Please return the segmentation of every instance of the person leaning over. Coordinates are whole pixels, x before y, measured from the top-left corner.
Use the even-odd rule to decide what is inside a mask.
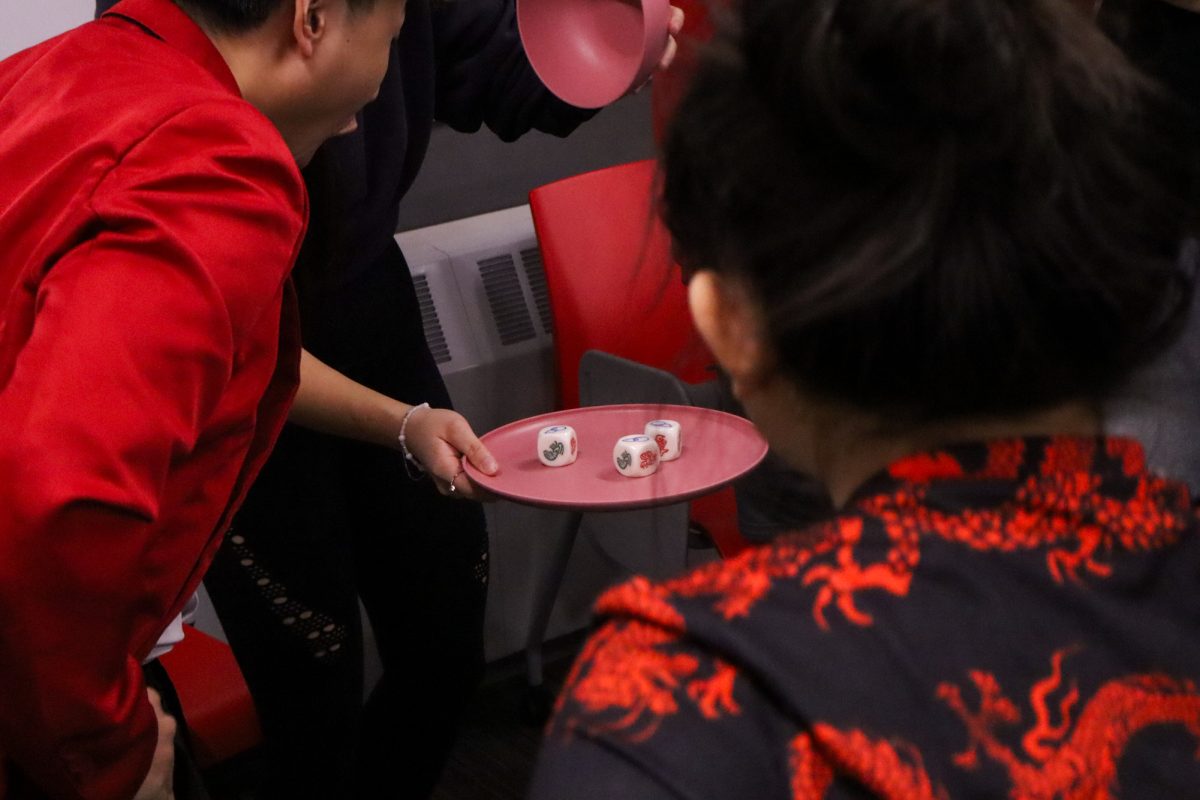
[[[1195,797],[1200,781],[1200,529],[1186,482],[1151,470],[1138,441],[1103,435],[1102,401],[1129,373],[1172,344],[1193,297],[1198,147],[1178,107],[1070,0],[891,0],[884,2],[757,0],[740,5],[698,72],[664,146],[663,206],[680,258],[697,269],[688,290],[693,317],[750,416],[788,463],[822,479],[835,508],[820,524],[663,583],[637,578],[600,597],[600,621],[567,681],[533,781],[532,798],[1016,798]]]
[[[167,719],[155,713],[141,670],[161,636],[195,591],[229,520],[278,433],[295,388],[299,348],[294,297],[288,277],[306,224],[307,200],[298,169],[325,139],[353,128],[355,112],[375,95],[404,16],[404,0],[125,0],[102,18],[0,62],[0,414],[0,740],[11,795],[65,798],[170,797],[172,756]]]
[[[326,143],[305,170],[313,216],[295,273],[305,347],[296,401],[277,445],[232,523],[204,583],[250,690],[263,730],[259,792],[267,799],[305,796],[424,797],[432,792],[453,745],[459,722],[484,671],[484,614],[489,582],[488,535],[481,506],[461,465],[462,455],[488,475],[498,467],[452,402],[425,337],[414,279],[394,237],[400,206],[422,167],[435,120],[463,133],[482,129],[508,142],[534,129],[564,137],[595,113],[570,106],[553,96],[534,72],[521,43],[513,0],[408,0],[405,23],[377,99],[362,110],[357,131]],[[383,670],[364,701],[360,599],[374,634]],[[406,448],[426,471],[421,477],[403,454]],[[659,68],[669,64],[675,47],[670,37]],[[677,33],[683,20],[677,9],[668,28]],[[107,10],[112,0],[96,0],[97,11]]]

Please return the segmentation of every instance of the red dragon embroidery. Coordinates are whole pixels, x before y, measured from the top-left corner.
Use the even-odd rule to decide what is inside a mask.
[[[950,513],[926,504],[927,486],[917,479],[954,477],[946,455],[922,456],[893,465],[891,472],[912,481],[893,492],[869,498],[860,505],[861,510],[881,520],[891,545],[884,564],[861,566],[855,558],[853,541],[843,539],[835,563],[814,568],[804,581],[824,583],[813,611],[820,626],[828,628],[823,611],[831,598],[848,620],[857,625],[870,625],[871,617],[855,608],[853,593],[865,588],[883,589],[899,596],[906,594],[913,570],[919,565],[921,537],[929,534],[982,551],[1011,552],[1045,547],[1047,567],[1055,582],[1079,581],[1082,572],[1101,578],[1111,575],[1111,567],[1098,559],[1116,544],[1128,550],[1151,550],[1175,541],[1188,522],[1188,500],[1168,481],[1145,474],[1140,448],[1135,443],[1112,439],[1106,445],[1108,455],[1120,457],[1127,477],[1136,478],[1136,489],[1128,501],[1107,497],[1100,492],[1100,478],[1092,473],[1095,442],[1063,437],[1047,444],[1039,475],[1025,480],[1013,501],[991,508]],[[991,443],[986,464],[972,479],[1014,478],[1023,454],[1021,441]]]
[[[606,730],[628,730],[631,740],[639,741],[652,736],[663,718],[679,711],[677,698],[681,686],[704,718],[715,719],[725,714],[736,715],[741,710],[733,695],[737,674],[733,667],[718,659],[713,665],[712,674],[701,678],[701,660],[689,655],[671,655],[657,648],[678,640],[684,629],[684,619],[650,582],[643,578],[637,578],[605,594],[603,602],[623,609],[625,614],[636,609],[639,620],[621,620],[610,622],[591,638],[580,656],[559,700],[560,706],[568,695],[593,715],[613,709],[625,710],[623,715],[605,726]]]
[[[824,723],[816,723],[810,733],[802,733],[791,741],[789,756],[792,797],[796,800],[811,800],[824,797],[838,774],[851,776],[876,796],[898,800],[937,800],[948,797],[941,787],[935,790],[926,772],[919,751],[906,743],[897,743],[908,755],[907,761],[891,742],[872,739],[860,730],[843,731]]]
[[[624,714],[606,725],[598,726],[599,730],[622,731],[633,729],[629,736],[632,741],[641,741],[652,736],[663,719],[679,711],[675,693],[684,680],[696,672],[700,663],[696,656],[674,655],[660,651],[656,648],[678,638],[675,632],[636,621],[620,621],[607,624],[592,636],[568,680],[567,686],[572,699],[588,712],[596,714],[615,708],[624,710]]]
[[[822,629],[829,629],[828,609],[835,606],[852,625],[869,626],[874,620],[855,603],[857,592],[877,589],[898,597],[906,596],[920,558],[920,538],[929,534],[978,550],[1013,551],[1046,547],[1047,568],[1056,581],[1079,580],[1082,573],[1106,578],[1112,569],[1098,557],[1116,543],[1129,550],[1152,549],[1172,542],[1187,523],[1187,498],[1175,495],[1168,482],[1145,474],[1140,448],[1132,442],[1111,439],[1106,445],[1108,456],[1121,458],[1126,475],[1138,478],[1133,496],[1126,501],[1105,497],[1099,491],[1099,478],[1089,472],[1094,456],[1095,442],[1066,438],[1049,442],[1038,475],[1025,480],[1013,501],[994,508],[949,513],[926,505],[927,481],[933,478],[1015,479],[1026,452],[1021,439],[990,442],[985,465],[970,475],[948,454],[923,455],[897,462],[890,471],[910,482],[891,492],[866,499],[859,509],[882,523],[889,545],[884,562],[863,564],[856,553],[863,534],[863,519],[854,516],[833,521],[802,538],[781,538],[774,547],[747,551],[729,561],[713,564],[655,588],[643,587],[662,598],[716,595],[715,610],[727,619],[746,615],[777,580],[800,576],[804,585],[816,587],[813,616]],[[615,611],[628,598],[621,588],[600,598],[599,611]]]
[[[1029,695],[1036,722],[1022,737],[1023,758],[998,739],[995,728],[1020,722],[1020,709],[1004,695],[994,675],[977,669],[968,674],[979,695],[978,711],[969,710],[958,685],[941,683],[937,693],[965,723],[971,740],[967,750],[954,756],[955,764],[970,771],[979,767],[981,752],[1005,768],[1011,781],[1010,797],[1025,800],[1113,800],[1117,786],[1117,766],[1128,742],[1140,731],[1153,725],[1180,724],[1200,742],[1200,697],[1193,682],[1158,674],[1129,676],[1107,682],[1085,705],[1072,726],[1072,714],[1081,697],[1074,681],[1057,702],[1057,725],[1048,698],[1063,688],[1063,662],[1075,647],[1053,653],[1051,675],[1035,683]],[[843,731],[821,721],[792,740],[789,751],[792,796],[798,800],[824,797],[838,775],[848,776],[877,796],[908,800],[932,800],[947,797],[943,787],[934,788],[916,748],[904,742],[873,740],[860,730]]]
[[[1090,473],[1096,444],[1071,440],[1050,442],[1037,472],[1021,484],[1016,498],[997,509],[968,509],[953,514],[925,505],[926,479],[932,474],[970,479],[1015,480],[1020,474],[1026,444],[1016,440],[991,443],[984,466],[971,475],[939,454],[892,467],[909,482],[890,493],[868,498],[858,506],[862,516],[835,519],[804,534],[778,539],[772,546],[749,550],[728,561],[711,564],[660,585],[640,577],[606,592],[597,603],[597,613],[619,617],[592,638],[564,692],[590,713],[620,712],[608,729],[629,729],[636,739],[651,736],[663,718],[690,700],[706,719],[740,712],[733,695],[737,673],[730,665],[703,666],[696,658],[666,653],[685,631],[684,617],[671,602],[677,598],[713,597],[713,610],[727,620],[748,615],[778,581],[796,579],[814,591],[812,614],[821,629],[830,629],[829,611],[835,608],[853,625],[870,626],[874,620],[855,603],[859,592],[874,589],[899,598],[907,595],[919,560],[921,538],[932,535],[979,550],[1010,552],[1045,547],[1048,570],[1056,581],[1079,580],[1079,574],[1107,577],[1109,569],[1098,557],[1115,543],[1132,550],[1157,548],[1175,540],[1186,524],[1188,501],[1178,488],[1145,474],[1140,447],[1115,440],[1106,443],[1106,455],[1120,461],[1135,490],[1127,500],[1100,495],[1098,478]],[[1014,723],[1020,716],[988,674],[971,674],[982,696],[979,720]],[[858,553],[864,530],[864,519],[881,523],[886,536],[886,557],[877,563],[862,563]],[[1024,746],[1031,758],[1048,754],[1067,728],[1046,723],[1031,731]],[[1057,673],[1034,689],[1033,708],[1045,710],[1044,698],[1056,687]],[[1068,691],[1059,714],[1065,719],[1078,699]]]
[[[910,481],[891,493],[873,496],[861,502],[859,510],[882,523],[889,544],[884,562],[863,564],[856,553],[863,534],[863,519],[854,516],[829,522],[804,538],[781,538],[774,547],[746,551],[733,560],[710,565],[654,588],[644,587],[661,598],[716,595],[715,610],[727,619],[743,616],[767,593],[774,581],[800,576],[804,585],[817,587],[812,614],[822,629],[829,629],[828,609],[835,606],[846,620],[858,626],[870,626],[874,619],[856,605],[857,592],[878,589],[898,597],[906,596],[919,561],[921,537],[931,535],[981,551],[1011,552],[1045,547],[1047,568],[1056,582],[1079,581],[1083,573],[1104,579],[1112,570],[1098,558],[1116,543],[1129,550],[1151,550],[1173,542],[1187,523],[1189,502],[1166,481],[1144,473],[1140,447],[1130,441],[1110,440],[1106,445],[1108,455],[1121,458],[1126,475],[1136,478],[1136,490],[1128,500],[1105,497],[1099,490],[1100,478],[1080,467],[1091,467],[1096,445],[1091,441],[1065,438],[1049,442],[1038,473],[1024,481],[1013,500],[994,508],[949,513],[926,504],[928,478],[1014,479],[1024,457],[1025,444],[1020,439],[991,442],[984,467],[970,475],[948,454],[923,455],[897,462],[890,471]],[[620,589],[601,598],[597,608],[602,612],[617,611],[626,597]]]
[[[978,711],[970,711],[959,686],[945,682],[938,687],[938,695],[965,722],[970,739],[969,748],[954,757],[955,763],[968,770],[978,767],[981,752],[1006,768],[1012,782],[1011,796],[1033,800],[1107,800],[1115,796],[1118,760],[1135,733],[1151,725],[1182,724],[1200,742],[1200,697],[1193,682],[1156,674],[1126,676],[1104,684],[1080,711],[1072,729],[1071,715],[1080,697],[1074,682],[1058,702],[1059,724],[1052,724],[1048,698],[1063,686],[1062,664],[1073,649],[1062,649],[1053,654],[1051,675],[1035,684],[1029,696],[1037,723],[1022,738],[1023,758],[998,739],[995,728],[1018,723],[1021,715],[1015,704],[1005,696],[993,674],[977,670],[968,674],[979,695]]]
[[[733,559],[707,564],[682,577],[654,585],[644,579],[636,578],[605,593],[597,602],[597,611],[602,614],[623,614],[634,608],[637,614],[662,614],[666,608],[674,611],[668,600],[672,597],[718,596],[714,609],[727,620],[743,616],[767,593],[775,580],[795,577],[808,563],[832,551],[843,540],[857,541],[861,534],[861,519],[851,518],[825,524],[818,529],[815,535],[787,537],[776,541],[772,547],[747,550]]]

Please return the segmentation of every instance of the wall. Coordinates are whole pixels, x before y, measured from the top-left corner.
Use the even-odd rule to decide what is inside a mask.
[[[653,157],[655,150],[651,128],[650,91],[622,99],[604,110],[565,140],[534,131],[508,145],[486,130],[473,134],[462,134],[443,126],[435,126],[423,169],[401,205],[398,230],[404,231],[528,203],[528,190],[558,179],[607,166]]]
[[[91,19],[94,12],[94,0],[42,0],[38,2],[31,0],[5,0],[2,6],[4,23],[0,28],[0,59],[60,33]]]

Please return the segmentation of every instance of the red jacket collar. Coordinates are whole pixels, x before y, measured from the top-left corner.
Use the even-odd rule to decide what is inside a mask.
[[[240,97],[241,93],[235,78],[221,55],[207,35],[186,13],[170,0],[122,0],[102,17],[121,17],[131,21],[190,57],[202,66],[233,93]]]

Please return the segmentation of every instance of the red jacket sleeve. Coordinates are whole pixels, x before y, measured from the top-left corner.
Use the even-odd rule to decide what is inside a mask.
[[[279,158],[280,142],[263,141],[261,117],[239,129],[237,117],[251,112],[239,102],[189,110],[161,125],[122,158],[93,194],[94,228],[37,280],[37,302],[10,380],[0,391],[0,749],[52,797],[115,798],[132,796],[148,770],[157,731],[140,670],[142,632],[157,625],[175,597],[152,588],[163,567],[154,528],[164,513],[161,492],[171,470],[191,453],[237,362],[240,336],[279,295],[304,224],[304,193],[294,166]]]

